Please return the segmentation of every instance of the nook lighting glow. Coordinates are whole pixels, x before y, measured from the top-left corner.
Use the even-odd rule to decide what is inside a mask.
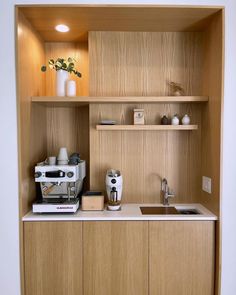
[[[67,32],[71,29],[66,25],[62,24],[58,24],[60,25],[55,26],[56,31],[65,33],[66,32]]]

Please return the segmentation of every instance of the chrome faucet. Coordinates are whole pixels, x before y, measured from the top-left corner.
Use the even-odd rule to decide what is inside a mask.
[[[168,183],[166,178],[163,178],[161,182],[161,196],[163,199],[163,205],[165,206],[169,206],[169,198],[171,198],[175,196],[173,192],[171,194],[169,187],[168,188]]]

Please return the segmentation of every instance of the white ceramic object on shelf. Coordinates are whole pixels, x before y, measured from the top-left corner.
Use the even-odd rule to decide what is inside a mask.
[[[61,147],[59,151],[58,158],[57,156],[57,161],[59,165],[63,165],[68,164],[68,159],[69,161],[68,157],[67,148],[65,147]]]
[[[174,115],[171,120],[171,125],[179,125],[179,119],[177,115]]]
[[[144,125],[145,121],[144,123],[144,109],[134,109],[134,125]]]
[[[69,77],[69,72],[68,72],[64,70],[60,70],[56,71],[56,94],[57,96],[61,96],[61,97],[66,95],[66,83]]]
[[[186,114],[185,114],[182,119],[182,124],[185,125],[189,125],[190,123],[190,117]]]
[[[57,160],[55,156],[51,156],[49,157],[48,158],[48,165],[56,165],[56,162]]]
[[[76,96],[76,82],[73,80],[67,80],[66,85],[66,95],[70,97],[72,97]]]

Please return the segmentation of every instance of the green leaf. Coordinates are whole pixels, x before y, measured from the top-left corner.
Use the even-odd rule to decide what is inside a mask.
[[[64,62],[62,65],[63,70],[64,69],[67,69],[67,64]]]
[[[49,65],[53,65],[54,63],[54,61],[55,60],[51,59],[48,61]]]
[[[70,62],[72,63],[69,63],[68,67],[70,68],[74,68],[74,63]]]
[[[62,63],[58,61],[56,61],[55,65],[60,68],[62,67]]]

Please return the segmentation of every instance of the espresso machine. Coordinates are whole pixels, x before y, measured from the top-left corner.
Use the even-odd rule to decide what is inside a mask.
[[[108,200],[108,204],[107,209],[113,211],[120,210],[121,208],[122,189],[123,183],[123,179],[121,174],[119,170],[111,169],[107,171],[106,176],[106,188]]]
[[[35,182],[39,184],[39,193],[40,197],[38,199],[33,205],[33,213],[41,213],[76,212],[79,207],[79,195],[82,190],[83,186],[83,182],[86,175],[86,166],[84,160],[80,160],[77,164],[55,165],[49,165],[44,162],[38,163],[35,167]]]

